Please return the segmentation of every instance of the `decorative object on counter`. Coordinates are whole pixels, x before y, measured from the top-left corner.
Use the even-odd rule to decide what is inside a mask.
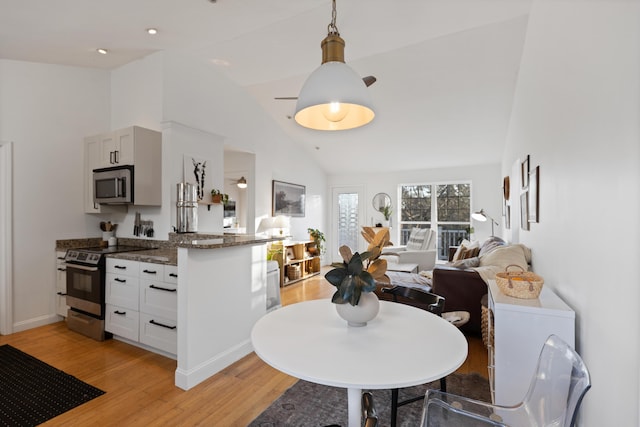
[[[101,245],[102,247],[113,246],[117,245],[117,241],[114,235],[118,224],[113,224],[109,221],[105,222],[103,220],[100,224],[100,228],[102,231],[102,240]]]
[[[520,266],[516,265],[508,265],[504,272],[496,273],[496,283],[501,292],[508,296],[524,299],[537,299],[543,287],[544,281],[542,277],[532,272],[526,271]],[[519,271],[509,271],[509,267],[516,267]]]
[[[383,248],[389,240],[389,233],[387,228],[378,232],[365,253],[352,253],[350,248],[344,245],[340,247],[340,253],[343,259],[343,263],[332,263],[333,269],[324,276],[337,289],[332,298],[332,302],[336,304],[336,310],[341,317],[346,320],[349,326],[364,326],[377,315],[379,308],[379,301],[374,292],[377,283],[390,283],[389,279],[386,275],[387,260],[379,258]]]
[[[325,238],[324,233],[317,229],[309,228],[307,230],[309,234],[311,239],[315,242],[317,250],[320,255],[324,254],[325,248],[323,242],[326,242]]]
[[[285,215],[293,217],[305,217],[305,202],[306,186],[273,180],[272,183],[272,216]]]
[[[229,200],[229,195],[221,192],[220,190],[216,189],[212,189],[211,192],[212,199],[212,203],[220,203],[224,205],[226,205]]]
[[[194,184],[186,183],[177,183],[176,221],[177,221],[175,229],[177,233],[192,233],[197,231],[198,222],[197,207],[197,189]]]

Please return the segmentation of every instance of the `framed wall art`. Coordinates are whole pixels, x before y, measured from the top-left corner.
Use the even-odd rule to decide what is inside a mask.
[[[305,186],[274,180],[272,182],[272,216],[283,215],[294,217],[305,217],[305,196],[306,190]]]
[[[205,192],[210,190],[212,186],[207,174],[207,161],[208,160],[189,155],[183,155],[183,182],[194,184],[197,189],[197,194],[198,200],[203,200]]]
[[[530,157],[528,154],[523,162],[522,160],[521,167],[521,185],[523,190],[528,188],[529,182],[529,163]]]
[[[539,222],[539,166],[537,166],[529,173],[529,195],[528,200],[528,222],[533,223]]]
[[[528,191],[523,191],[520,196],[520,205],[521,229],[525,230],[529,230],[528,213]]]

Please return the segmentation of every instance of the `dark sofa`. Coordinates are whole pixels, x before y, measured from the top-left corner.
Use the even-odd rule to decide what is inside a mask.
[[[433,271],[433,283],[432,292],[445,298],[445,306],[444,311],[448,312],[453,311],[468,311],[470,314],[470,320],[459,329],[465,332],[475,334],[481,334],[481,299],[488,292],[486,283],[475,270],[471,269],[459,268],[446,265],[437,265]]]

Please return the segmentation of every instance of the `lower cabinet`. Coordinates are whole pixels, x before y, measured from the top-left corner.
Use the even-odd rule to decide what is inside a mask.
[[[106,270],[107,277],[106,284],[106,330],[119,337],[142,344],[144,348],[157,349],[173,355],[177,355],[177,267],[166,265],[108,258]]]
[[[65,259],[66,251],[56,251],[56,314],[67,318],[67,313],[68,307],[66,303],[67,288],[66,281],[66,264]]]

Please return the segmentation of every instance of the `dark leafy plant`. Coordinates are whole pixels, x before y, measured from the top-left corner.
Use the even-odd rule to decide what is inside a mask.
[[[389,230],[383,230],[369,240],[369,246],[367,251],[362,253],[352,253],[349,247],[345,246],[340,247],[340,253],[343,259],[342,263],[332,263],[333,269],[325,274],[326,279],[337,288],[332,298],[332,302],[338,304],[350,303],[353,307],[357,305],[363,292],[373,292],[376,288],[376,283],[389,283],[389,279],[386,275],[387,261],[379,258],[382,249],[389,240]]]

